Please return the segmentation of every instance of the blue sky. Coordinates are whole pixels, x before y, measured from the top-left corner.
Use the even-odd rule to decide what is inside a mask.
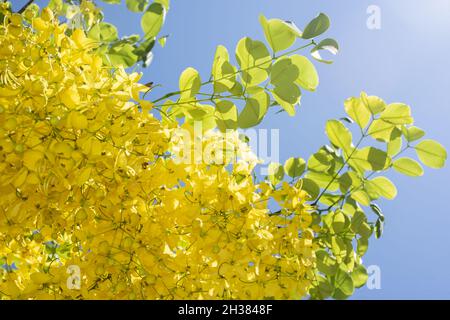
[[[200,71],[204,78],[208,78],[215,48],[219,44],[225,45],[231,53],[239,39],[244,36],[264,40],[257,16],[262,13],[269,18],[275,17],[294,21],[300,28],[321,11],[332,19],[332,25],[327,35],[339,40],[341,51],[332,65],[316,64],[320,77],[320,85],[316,92],[303,94],[301,108],[294,118],[283,114],[270,114],[259,127],[280,129],[280,161],[295,156],[307,157],[327,141],[324,131],[325,120],[344,116],[343,102],[347,97],[358,95],[362,90],[381,97],[388,102],[405,102],[412,107],[417,126],[424,128],[429,138],[438,140],[450,150],[450,98],[450,60],[447,55],[450,50],[450,0],[342,0],[338,1],[278,0],[173,0],[162,34],[171,34],[165,48],[156,47],[154,60],[151,66],[144,70],[144,81],[151,81],[163,85],[161,93],[176,89],[179,75],[189,65]],[[448,247],[450,243],[450,210],[448,204],[450,193],[447,183],[450,179],[450,171],[448,167],[441,170],[426,169],[425,177],[411,178],[394,173],[388,175],[397,185],[399,194],[395,201],[381,201],[386,218],[385,233],[381,239],[371,241],[369,251],[363,260],[366,265],[378,265],[381,269],[381,290],[358,289],[353,298],[370,299],[439,299],[450,298],[450,253]],[[104,4],[106,19],[118,26],[121,34],[132,34],[139,30],[140,15],[131,13],[122,7]],[[369,5],[378,5],[381,10],[381,30],[369,30],[366,26],[367,15],[366,10]]]

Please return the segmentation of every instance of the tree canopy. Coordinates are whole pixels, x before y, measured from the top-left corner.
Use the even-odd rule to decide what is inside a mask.
[[[141,17],[141,33],[119,38],[116,26],[103,21],[102,10],[92,1],[50,0],[42,10],[32,1],[15,13],[7,1],[0,4],[0,211],[0,299],[302,299],[347,298],[367,281],[367,272],[362,260],[372,237],[382,236],[385,217],[381,208],[382,198],[391,200],[397,196],[397,188],[385,175],[389,169],[413,177],[424,175],[423,165],[433,168],[443,168],[448,155],[441,144],[425,137],[425,132],[414,124],[410,106],[403,103],[388,103],[364,92],[344,101],[345,116],[325,122],[325,133],[329,141],[307,159],[293,156],[282,163],[270,163],[267,177],[259,177],[254,173],[260,162],[241,130],[258,126],[272,109],[292,115],[298,112],[303,90],[315,91],[320,82],[314,63],[333,63],[321,57],[323,50],[336,55],[340,49],[337,40],[324,36],[330,25],[329,17],[322,12],[301,28],[290,21],[260,16],[263,40],[243,37],[232,52],[220,45],[212,59],[211,74],[203,75],[190,66],[179,77],[179,89],[155,99],[147,98],[153,84],[140,84],[141,73],[129,71],[136,65],[144,67],[151,63],[155,43],[164,46],[168,36],[159,34],[170,6],[169,0],[125,0],[127,8]],[[119,4],[121,0],[103,0],[110,4]]]

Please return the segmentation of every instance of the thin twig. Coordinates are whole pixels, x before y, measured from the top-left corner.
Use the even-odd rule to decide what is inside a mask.
[[[29,5],[30,5],[35,1],[33,0],[28,0],[28,1],[21,9],[16,12],[19,13],[23,13]]]

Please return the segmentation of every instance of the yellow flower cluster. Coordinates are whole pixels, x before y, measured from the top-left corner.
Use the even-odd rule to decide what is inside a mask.
[[[82,30],[74,30],[69,36],[65,24],[59,24],[48,8],[28,26],[20,15],[7,13],[0,32],[0,299],[145,299],[300,298],[306,294],[314,275],[315,254],[314,228],[306,193],[299,188],[287,184],[277,191],[265,183],[255,184],[252,175],[256,161],[246,144],[240,141],[237,134],[228,136],[212,131],[203,137],[202,146],[215,142],[233,146],[240,156],[223,163],[206,162],[180,163],[172,156],[175,149],[181,148],[174,132],[181,126],[163,122],[148,112],[152,104],[140,99],[140,93],[147,88],[138,83],[140,75],[106,67],[92,50],[97,44],[86,37]],[[273,198],[285,209],[276,215],[269,215],[268,198]]]

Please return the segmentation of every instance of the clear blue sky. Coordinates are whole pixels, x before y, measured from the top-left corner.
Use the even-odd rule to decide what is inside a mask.
[[[238,40],[246,35],[263,40],[263,35],[257,17],[261,13],[270,18],[275,17],[293,21],[300,27],[320,12],[328,13],[333,23],[327,35],[337,38],[342,48],[333,65],[316,64],[320,75],[320,85],[317,91],[303,95],[301,111],[293,118],[283,114],[267,116],[260,127],[280,129],[280,156],[283,161],[291,156],[301,156],[305,158],[327,142],[324,132],[324,125],[327,119],[344,116],[343,102],[347,97],[357,95],[363,90],[383,98],[388,102],[405,102],[412,107],[417,126],[424,128],[428,137],[439,141],[450,150],[450,98],[450,60],[447,55],[450,50],[450,0],[342,0],[338,1],[314,0],[173,0],[162,34],[170,33],[166,48],[156,48],[153,64],[144,71],[144,80],[162,84],[165,92],[176,89],[179,74],[189,65],[197,69],[207,79],[216,45],[224,44],[232,53]],[[378,240],[373,239],[363,262],[367,265],[375,264],[381,266],[381,290],[358,289],[353,298],[370,299],[437,299],[450,298],[450,225],[449,192],[450,171],[447,167],[441,170],[426,169],[425,177],[411,178],[394,173],[388,175],[397,185],[400,194],[394,201],[380,202],[387,220],[383,237]],[[119,27],[121,34],[137,33],[140,15],[131,13],[122,7],[105,5],[106,19]],[[371,4],[381,7],[381,30],[370,30],[366,28],[367,8]]]

